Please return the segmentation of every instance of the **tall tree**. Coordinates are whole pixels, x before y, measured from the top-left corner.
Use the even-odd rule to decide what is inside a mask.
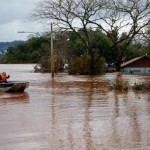
[[[94,24],[106,33],[110,39],[112,43],[112,47],[111,48],[115,55],[114,60],[116,64],[116,68],[119,72],[121,63],[126,51],[128,46],[132,43],[133,39],[141,32],[143,32],[143,30],[150,22],[150,1],[148,0],[106,0],[103,9],[99,10],[95,19],[96,20],[89,20],[91,21],[89,22]]]
[[[55,20],[55,21],[59,27],[60,28],[63,30],[72,30],[80,39],[83,42],[87,52],[87,55],[90,55],[91,59],[90,68],[90,73],[91,75],[95,72],[93,71],[94,67],[94,52],[91,45],[89,32],[89,28],[91,24],[89,22],[90,18],[95,15],[97,11],[101,8],[102,5],[99,0],[44,0],[40,2],[39,2],[35,10],[32,15],[32,18],[36,20],[47,19]],[[82,32],[78,32],[80,28],[81,29],[82,27]]]
[[[150,0],[43,0],[39,2],[32,15],[32,18],[36,20],[46,19],[50,20],[54,20],[61,29],[66,30],[72,30],[83,42],[87,50],[87,51],[91,58],[91,63],[90,67],[91,71],[91,76],[93,71],[94,65],[94,52],[90,40],[90,36],[88,30],[89,27],[98,28],[105,32],[110,39],[112,44],[111,49],[114,53],[114,61],[116,64],[116,68],[119,72],[123,57],[128,47],[132,41],[136,36],[138,34],[150,23]],[[79,35],[78,28],[83,28],[83,33]]]
[[[149,25],[146,29],[146,32],[142,35],[144,35],[145,45],[144,44],[146,54],[149,56],[150,56],[150,23]]]

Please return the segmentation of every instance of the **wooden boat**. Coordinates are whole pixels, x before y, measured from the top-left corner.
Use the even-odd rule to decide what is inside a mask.
[[[28,89],[29,83],[29,82],[15,81],[7,81],[9,82],[4,82],[0,83],[0,91],[7,92],[23,92],[27,87]]]

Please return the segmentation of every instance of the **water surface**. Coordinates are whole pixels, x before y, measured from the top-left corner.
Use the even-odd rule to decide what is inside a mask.
[[[107,87],[110,83],[115,82],[119,79],[126,80],[131,86],[135,83],[150,82],[150,76],[129,75],[117,76],[115,73],[92,77],[88,76],[70,76],[66,74],[55,74],[54,80],[51,80],[51,76],[48,72],[44,74],[40,73],[34,73],[32,64],[22,65],[18,64],[12,65],[0,65],[1,71],[5,71],[11,76],[9,80],[16,81],[29,81],[31,86],[23,93],[8,93],[0,92],[0,150],[150,150],[150,92],[135,92],[131,90],[124,92],[110,91]]]

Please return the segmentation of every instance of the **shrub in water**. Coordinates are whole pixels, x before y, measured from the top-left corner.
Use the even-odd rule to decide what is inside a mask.
[[[123,91],[127,91],[129,88],[128,82],[126,81],[119,80],[115,83],[113,83],[110,87],[111,90],[116,90]]]
[[[148,84],[144,83],[146,84],[142,83],[138,83],[140,84],[134,83],[133,87],[132,88],[132,89],[137,91],[150,90],[150,83],[146,83]]]
[[[90,73],[90,67],[91,57],[89,55],[85,54],[83,56],[74,58],[70,63],[69,66],[69,74],[73,74],[72,75],[76,74],[85,75],[89,75]],[[94,67],[93,72],[94,70],[93,74],[96,75],[103,73],[104,73],[104,62],[105,62],[103,58],[98,58],[100,57],[96,56],[94,58]]]
[[[44,72],[50,72],[50,66],[51,68],[50,62],[48,58],[49,57],[42,57],[40,60],[39,64],[41,65],[41,70]]]

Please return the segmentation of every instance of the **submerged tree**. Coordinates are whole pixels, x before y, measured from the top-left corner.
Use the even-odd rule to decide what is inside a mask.
[[[81,39],[85,46],[87,51],[87,54],[90,55],[91,60],[90,67],[90,73],[91,75],[95,72],[93,71],[94,67],[94,53],[90,38],[90,35],[88,31],[89,27],[93,28],[98,28],[106,33],[110,39],[112,44],[111,49],[113,52],[114,57],[114,61],[116,65],[116,68],[119,72],[121,63],[127,48],[131,43],[138,33],[139,34],[150,22],[150,4],[149,0],[43,0],[39,2],[32,15],[33,20],[40,20],[45,19],[52,20],[63,30],[71,30]],[[77,30],[82,27],[82,34]]]
[[[150,23],[150,1],[148,0],[106,0],[103,9],[99,10],[95,19],[96,20],[91,19],[90,22],[94,24],[106,33],[110,39],[112,43],[111,50],[113,51],[114,57],[114,61],[116,65],[116,68],[119,72],[122,61],[122,60],[125,55],[127,49],[137,35],[141,33],[146,26]]]
[[[63,30],[70,30],[74,32],[80,39],[83,43],[85,47],[88,56],[89,54],[90,58],[90,74],[93,75],[94,73],[94,64],[95,66],[94,59],[94,52],[91,45],[90,39],[90,35],[89,28],[91,25],[89,22],[90,18],[94,16],[99,9],[101,9],[102,5],[99,0],[79,0],[81,1],[75,0],[44,0],[39,3],[38,4],[32,16],[35,20],[48,19],[55,20],[55,21],[59,27],[60,28]],[[78,32],[80,28],[81,30],[82,28],[82,32]]]

